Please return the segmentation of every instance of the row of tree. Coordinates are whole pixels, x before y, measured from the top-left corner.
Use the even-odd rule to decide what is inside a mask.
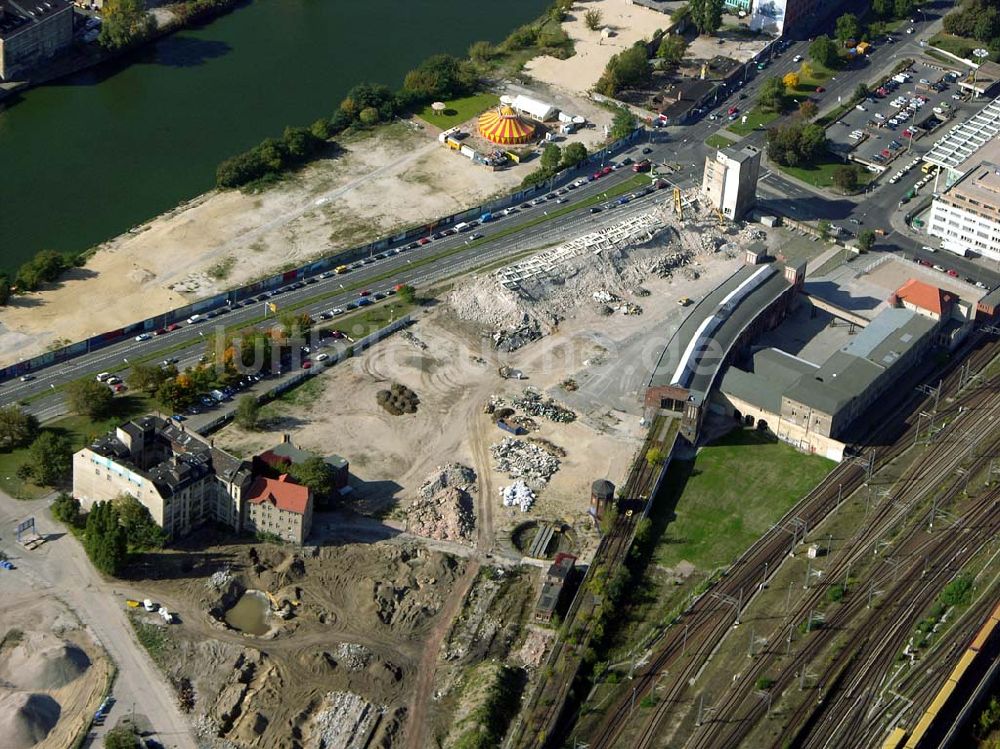
[[[956,10],[946,16],[943,22],[944,30],[953,35],[975,39],[987,46],[994,60],[1000,59],[1000,0],[964,0]]]
[[[546,182],[563,169],[574,167],[587,159],[587,148],[581,143],[575,142],[568,145],[563,149],[555,144],[547,144],[542,152],[539,168],[525,176],[521,183],[521,187],[529,187]]]
[[[83,530],[83,546],[91,561],[97,569],[108,575],[118,576],[127,562],[130,553],[162,547],[166,541],[166,534],[154,521],[148,509],[130,494],[123,494],[110,501],[95,503],[88,513],[84,513],[78,500],[65,493],[61,493],[52,504],[53,516],[70,527]]]

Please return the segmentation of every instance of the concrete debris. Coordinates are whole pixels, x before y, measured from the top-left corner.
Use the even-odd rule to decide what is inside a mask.
[[[491,452],[496,463],[496,468],[499,472],[507,474],[511,479],[522,479],[529,487],[538,488],[544,485],[559,468],[560,460],[536,445],[525,441],[508,437],[501,442],[491,446]]]
[[[427,350],[428,346],[425,342],[410,332],[405,330],[400,334],[403,339],[422,350]]]
[[[338,647],[336,653],[337,661],[350,671],[359,671],[368,667],[372,660],[374,654],[370,650],[361,644],[351,643],[341,643]]]
[[[501,487],[500,493],[504,507],[519,507],[522,512],[527,512],[535,501],[535,493],[522,481],[518,481],[511,485],[506,487]]]
[[[429,499],[444,489],[450,487],[455,487],[463,491],[470,492],[476,491],[476,484],[477,476],[473,468],[457,463],[449,463],[439,469],[423,483],[418,491],[422,498]]]
[[[618,301],[618,297],[602,289],[598,291],[593,292],[592,296],[595,300],[595,301],[607,304]]]
[[[532,388],[526,388],[521,396],[513,398],[512,402],[513,406],[532,416],[545,418],[551,421],[559,423],[568,423],[576,420],[576,413],[558,404],[551,398],[543,398],[540,393]]]
[[[471,498],[467,493],[455,487],[449,487],[430,498],[417,500],[411,504],[407,512],[407,530],[413,534],[438,540],[465,541],[470,539],[474,531],[475,523]]]
[[[230,568],[226,567],[212,574],[206,583],[207,587],[217,590],[219,590],[227,586],[233,578]]]
[[[385,706],[378,706],[351,692],[330,692],[325,697],[322,708],[314,715],[313,723],[315,746],[336,747],[340,749],[364,749],[369,746],[369,742],[386,710]]]
[[[643,310],[641,306],[630,302],[624,302],[615,309],[625,315],[641,315]]]
[[[497,329],[493,335],[494,348],[499,351],[512,352],[543,336],[539,321],[524,315],[519,325],[509,328]]]

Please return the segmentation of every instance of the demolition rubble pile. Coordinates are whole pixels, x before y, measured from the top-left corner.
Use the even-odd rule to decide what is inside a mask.
[[[503,505],[507,507],[519,507],[522,512],[527,512],[535,501],[535,494],[524,482],[520,480],[509,486],[500,488],[500,493]]]
[[[560,466],[560,460],[537,445],[526,441],[507,437],[502,442],[491,445],[491,453],[496,463],[496,469],[514,479],[521,479],[529,488],[538,489],[545,485]]]
[[[539,392],[532,388],[526,388],[521,396],[517,396],[512,399],[512,405],[531,416],[545,418],[556,423],[568,423],[576,420],[576,413],[560,405],[550,398],[543,398]]]
[[[475,525],[473,505],[470,493],[476,490],[476,475],[473,469],[457,463],[451,463],[439,469],[423,483],[418,492],[419,496],[407,509],[407,530],[416,535],[441,540],[463,541],[471,538]]]
[[[323,706],[313,718],[313,733],[316,746],[339,747],[346,749],[362,749],[367,746],[387,709],[373,704],[356,694],[349,692],[330,692],[325,697]]]
[[[641,314],[643,308],[632,299],[639,297],[645,279],[671,276],[692,263],[699,256],[738,251],[740,245],[761,239],[759,230],[721,227],[715,213],[689,202],[680,223],[672,213],[658,208],[538,253],[486,275],[480,276],[456,287],[448,297],[448,303],[459,317],[491,330],[494,345],[498,350],[513,351],[552,331],[559,322],[574,314],[582,304],[606,313]]]
[[[350,671],[359,671],[368,667],[372,659],[373,655],[372,651],[360,644],[344,642],[339,644],[336,654],[337,661],[342,664]]]

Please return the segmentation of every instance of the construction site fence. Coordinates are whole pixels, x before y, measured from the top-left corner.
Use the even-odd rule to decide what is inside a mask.
[[[276,398],[326,370],[360,353],[395,332],[411,324],[412,319],[408,314],[399,319],[371,333],[367,336],[335,351],[331,351],[325,367],[315,365],[309,369],[304,369],[292,376],[284,379],[265,392],[256,396],[258,403],[263,404]],[[222,427],[234,418],[236,410],[235,403],[215,418],[201,425],[199,431],[205,435]]]
[[[1,382],[85,355],[143,333],[152,332],[183,321],[192,316],[242,302],[254,296],[382,252],[392,246],[414,240],[457,223],[475,220],[488,213],[494,213],[518,204],[540,193],[547,193],[577,179],[580,175],[635,144],[643,131],[641,127],[630,134],[589,155],[587,159],[576,166],[563,170],[544,183],[497,198],[472,208],[406,230],[395,235],[353,248],[339,251],[309,263],[192,303],[117,329],[98,334],[88,339],[55,349],[0,369]]]

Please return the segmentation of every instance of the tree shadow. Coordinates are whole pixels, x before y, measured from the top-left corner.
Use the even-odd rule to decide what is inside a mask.
[[[167,42],[153,45],[140,54],[139,58],[134,61],[139,64],[152,64],[176,68],[187,68],[201,65],[210,60],[219,58],[229,53],[233,49],[228,43],[215,40],[206,40],[182,34],[171,37]]]

